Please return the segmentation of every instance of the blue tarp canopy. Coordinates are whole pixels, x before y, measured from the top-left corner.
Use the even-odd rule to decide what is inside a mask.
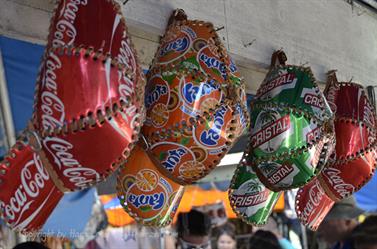
[[[27,121],[31,118],[32,112],[34,88],[40,62],[44,48],[43,46],[38,45],[27,42],[21,41],[0,36],[0,47],[2,52],[4,65],[10,101],[15,127],[17,133],[26,127]],[[369,211],[377,211],[377,173],[370,182],[361,190],[356,195],[356,199],[360,207]],[[217,186],[221,189],[226,187],[228,183],[226,182],[219,182]],[[211,186],[203,185],[203,189]]]

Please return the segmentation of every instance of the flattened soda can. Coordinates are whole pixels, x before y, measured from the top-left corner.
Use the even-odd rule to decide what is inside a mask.
[[[183,187],[161,174],[157,169],[147,153],[141,146],[137,145],[131,154],[128,161],[119,173],[117,183],[117,191],[121,204],[127,213],[139,223],[151,226],[165,226],[170,224],[176,212],[184,191]]]
[[[247,165],[241,164],[238,167],[233,177],[229,191],[229,199],[232,207],[237,216],[247,223],[254,225],[264,225],[267,221],[269,216],[279,197],[280,193],[271,191],[262,184],[251,167]]]
[[[310,68],[301,67],[289,65],[281,65],[270,70],[258,90],[256,96],[258,100],[257,104],[267,105],[268,104],[272,104],[276,106],[284,106],[297,108],[311,114],[321,120],[328,119],[333,116],[332,112],[327,102],[316,83]]]

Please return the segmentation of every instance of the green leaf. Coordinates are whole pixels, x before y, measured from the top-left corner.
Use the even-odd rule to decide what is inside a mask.
[[[152,207],[148,205],[149,206],[140,206],[140,210],[143,212],[147,212],[153,209],[152,208]]]

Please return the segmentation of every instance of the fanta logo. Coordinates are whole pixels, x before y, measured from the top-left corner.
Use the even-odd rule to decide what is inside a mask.
[[[255,206],[262,203],[266,202],[270,193],[269,190],[265,189],[265,190],[256,194],[252,194],[236,195],[232,195],[231,198],[234,203],[236,207],[248,207]]]
[[[181,37],[174,40],[170,42],[160,49],[159,54],[160,57],[164,56],[170,52],[173,51],[178,52],[182,52],[187,50],[190,44],[189,39],[185,36],[186,37]]]
[[[233,73],[237,72],[238,69],[237,68],[235,64],[231,58],[230,62],[230,66],[229,66],[231,73]]]
[[[355,187],[351,184],[349,184],[345,183],[341,175],[341,171],[335,168],[329,167],[330,168],[326,168],[323,170],[323,174],[327,179],[330,184],[333,188],[338,194],[340,196],[343,198],[351,194],[355,191]]]
[[[278,168],[277,171],[276,171],[268,177],[268,180],[270,184],[276,184],[283,180],[286,177],[292,172],[294,171],[294,167],[292,165],[286,164],[288,165],[280,165],[282,166]]]
[[[200,141],[204,144],[209,146],[213,146],[217,145],[221,135],[221,131],[225,121],[223,120],[227,110],[226,107],[222,106],[220,110],[216,112],[213,123],[211,129],[203,131],[200,136]]]
[[[324,106],[322,101],[318,96],[311,94],[307,93],[306,95],[305,93],[304,99],[304,103],[318,108],[322,108]]]
[[[201,53],[199,57],[200,61],[202,61],[208,68],[212,68],[216,69],[220,72],[223,79],[227,78],[226,77],[226,68],[225,64],[216,58],[214,57],[210,57],[203,53]]]
[[[183,88],[183,95],[188,103],[191,104],[198,100],[200,98],[204,96],[209,95],[220,88],[214,84],[214,80],[212,80],[202,84],[200,86],[196,86],[191,82],[185,84]]]
[[[158,210],[162,208],[165,202],[165,195],[163,192],[159,192],[161,193],[157,193],[148,195],[141,194],[141,195],[130,194],[128,197],[128,202],[137,208],[145,206],[149,206],[154,210]]]
[[[306,141],[309,142],[309,141],[313,141],[320,136],[321,132],[321,129],[318,127],[316,128],[308,133],[307,133],[306,137]]]
[[[255,148],[261,145],[286,131],[290,128],[290,117],[291,116],[287,115],[283,117],[264,127],[259,131],[254,134],[251,138],[251,143],[253,148]]]
[[[148,93],[147,97],[146,95],[145,106],[148,108],[158,101],[161,96],[167,94],[168,90],[167,86],[161,85],[156,85],[152,91]]]
[[[237,104],[236,109],[237,113],[238,112],[240,116],[240,122],[243,129],[246,128],[247,125],[246,118],[242,109],[241,105],[239,104]]]
[[[258,97],[263,95],[269,92],[278,87],[285,85],[290,84],[296,81],[295,74],[291,73],[287,73],[287,74],[280,75],[276,78],[268,82],[260,88],[257,95]]]
[[[181,159],[187,152],[185,149],[181,148],[173,150],[170,150],[166,153],[168,153],[166,160],[162,162],[162,164],[167,170],[172,171],[173,171],[180,161]]]

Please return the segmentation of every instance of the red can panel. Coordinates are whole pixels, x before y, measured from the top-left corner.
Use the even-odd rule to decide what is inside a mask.
[[[30,231],[36,231],[40,229],[46,221],[64,194],[59,191],[53,182],[50,176],[42,164],[39,155],[34,152],[30,147],[17,142],[15,146],[11,149],[10,153],[0,165],[0,177],[2,189],[0,192],[0,202],[1,216],[13,229],[25,232]]]
[[[337,201],[347,197],[351,195],[358,190],[367,183],[373,174],[376,165],[377,153],[374,148],[364,152],[354,159],[350,161],[343,163],[337,163],[333,165],[330,165],[323,169],[319,178],[323,187],[325,191],[333,200]]]
[[[308,226],[311,230],[316,230],[332,207],[335,202],[329,198],[320,184],[319,180],[315,178],[315,179],[303,187],[299,189],[296,198],[296,212],[298,217],[304,225]]]

